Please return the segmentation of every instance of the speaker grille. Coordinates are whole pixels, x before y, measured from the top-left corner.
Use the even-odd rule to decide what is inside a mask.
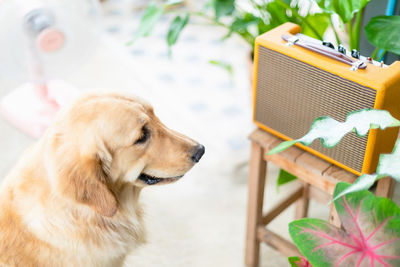
[[[255,120],[293,139],[299,138],[308,132],[314,119],[321,116],[329,116],[339,121],[344,121],[348,112],[366,108],[373,108],[375,103],[376,91],[305,63],[262,46],[259,46],[255,108]],[[352,133],[343,138],[339,145],[331,149],[327,149],[318,142],[314,142],[310,147],[319,152],[361,173],[368,136],[361,138]]]

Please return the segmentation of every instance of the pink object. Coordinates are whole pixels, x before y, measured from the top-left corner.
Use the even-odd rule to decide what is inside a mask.
[[[12,91],[2,99],[0,107],[1,114],[11,123],[21,130],[38,139],[53,121],[58,110],[77,95],[78,90],[66,83],[59,80],[54,80],[46,81],[39,55],[34,50],[30,50],[30,70],[32,82],[23,84]],[[48,53],[56,52],[62,48],[65,42],[65,35],[60,31],[53,28],[49,28],[43,30],[34,41],[38,49],[43,52]]]
[[[36,40],[36,44],[37,46],[41,51],[49,53],[54,52],[62,48],[65,42],[65,35],[59,30],[53,28],[49,28],[44,30],[37,36]]]
[[[32,82],[23,84],[12,91],[1,100],[0,111],[3,116],[11,123],[21,130],[38,139],[53,121],[58,110],[77,95],[78,90],[66,83],[59,80],[54,80],[46,81],[39,55],[34,50],[30,50],[30,70]],[[49,28],[44,30],[33,40],[40,51],[47,53],[55,52],[61,49],[65,42],[65,37],[63,33],[56,29]]]
[[[80,92],[74,87],[60,80],[51,80],[45,85],[38,86],[32,83],[26,83],[13,90],[1,100],[0,111],[3,117],[19,129],[36,138],[39,138],[53,121],[57,112],[60,108],[74,99]]]

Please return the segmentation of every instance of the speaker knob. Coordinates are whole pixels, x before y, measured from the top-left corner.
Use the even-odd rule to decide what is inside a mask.
[[[338,47],[338,52],[343,53],[341,54],[346,54],[346,50],[344,46],[340,44]]]
[[[329,47],[333,49],[334,49],[334,45],[332,43],[325,41],[323,41],[322,44],[323,45],[327,47]]]
[[[360,52],[358,50],[354,49],[351,51],[351,55],[354,59],[355,58],[359,59],[360,57]]]

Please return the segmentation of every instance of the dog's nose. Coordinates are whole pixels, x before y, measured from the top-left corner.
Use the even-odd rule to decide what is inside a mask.
[[[197,163],[198,162],[199,162],[205,152],[205,147],[203,145],[199,145],[195,147],[194,153],[193,153],[191,158],[193,162]]]

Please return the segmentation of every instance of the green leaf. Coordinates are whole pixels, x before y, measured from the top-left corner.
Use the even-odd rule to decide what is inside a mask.
[[[400,139],[398,139],[396,143],[392,153],[390,154],[381,154],[380,157],[376,173],[381,177],[389,176],[400,182]]]
[[[270,150],[267,154],[268,155],[272,155],[283,151],[292,146],[298,142],[298,140],[290,140],[292,141],[287,141],[283,142],[274,148]]]
[[[376,172],[376,174],[370,174],[372,175],[365,174],[361,175],[355,182],[344,190],[339,194],[333,198],[333,201],[347,194],[364,190],[368,190],[374,183],[376,181],[381,178],[389,176],[400,182],[400,139],[398,139],[393,150],[392,154],[381,154]]]
[[[215,60],[209,60],[210,65],[211,64],[222,68],[228,72],[231,77],[233,74],[233,69],[231,64],[221,61]]]
[[[276,1],[272,1],[274,2],[269,2],[266,7],[266,9],[270,16],[269,25],[272,29],[278,26],[287,22],[293,22],[299,24],[300,24],[300,21],[297,21],[293,16],[289,16],[288,13],[288,9],[283,6],[278,2]],[[297,10],[297,6],[293,9]]]
[[[320,36],[323,36],[330,23],[330,15],[325,13],[316,13],[318,14],[309,15],[311,14],[307,15],[304,19],[308,22],[308,24],[303,22],[301,25],[302,31],[302,33],[311,37],[319,39],[318,38],[318,36],[311,30],[309,25],[310,25],[317,31]]]
[[[332,260],[326,256],[323,250],[314,250],[326,242],[321,236],[327,235],[328,236],[339,236],[340,230],[325,221],[320,219],[308,218],[304,218],[299,220],[294,221],[289,224],[289,231],[290,235],[296,246],[300,251],[307,259],[313,266],[335,266],[331,262]]]
[[[354,16],[354,14],[366,6],[365,5],[371,0],[317,0],[317,2],[320,8],[324,11],[328,13],[334,14],[338,14],[344,23],[351,21]]]
[[[288,260],[291,265],[291,267],[312,267],[309,263],[307,259],[303,257],[300,257],[297,256],[293,257],[288,257]]]
[[[261,22],[261,19],[257,17],[250,13],[245,13],[244,15],[240,17],[236,17],[230,26],[230,30],[236,32],[240,33],[244,32],[248,32],[248,28],[253,25],[259,25],[257,24]]]
[[[279,187],[292,181],[297,179],[298,178],[294,175],[282,169],[281,168],[278,175],[277,184],[278,189]]]
[[[400,266],[400,209],[394,202],[389,199],[375,196],[371,193],[365,190],[359,192],[348,194],[344,197],[339,198],[335,203],[335,207],[341,220],[342,228],[338,228],[323,220],[307,218],[295,221],[289,224],[289,232],[294,242],[301,252],[314,267],[323,266]],[[338,183],[335,188],[334,196],[337,196],[347,189],[350,185],[346,183]]]
[[[183,0],[168,0],[165,4],[166,8],[167,7],[183,3]]]
[[[299,139],[285,142],[272,149],[267,155],[271,155],[282,151],[288,148],[298,142],[308,146],[316,139],[321,139],[322,144],[327,148],[331,148],[338,144],[340,141],[347,133],[355,131],[358,136],[365,136],[368,132],[370,128],[373,129],[377,128],[384,129],[388,127],[395,127],[400,126],[400,121],[392,117],[388,111],[372,109],[364,109],[348,113],[345,122],[339,122],[327,116],[316,118],[312,124],[309,132],[304,136]]]
[[[369,42],[375,46],[393,53],[400,55],[400,16],[378,16],[372,18],[366,26],[365,29],[366,37]]]
[[[225,16],[230,15],[234,12],[235,8],[235,0],[213,0],[213,4],[215,15],[216,20],[219,20],[219,18]]]
[[[292,267],[299,267],[298,262],[302,261],[301,260],[301,258],[297,256],[293,256],[295,257],[288,257],[288,260],[291,266]]]
[[[141,19],[139,23],[138,29],[136,31],[132,41],[127,44],[131,44],[141,37],[149,36],[151,33],[155,25],[161,17],[164,11],[164,6],[159,7],[153,2],[147,6]]]
[[[274,28],[269,24],[267,24],[262,20],[260,18],[260,22],[257,24],[257,28],[258,32],[257,35],[260,35]]]
[[[345,189],[339,193],[338,193],[333,197],[332,201],[334,201],[347,194],[361,191],[366,190],[368,190],[374,183],[378,178],[378,175],[374,174],[371,175],[367,174],[363,174],[354,181],[354,183],[349,186]]]
[[[172,21],[168,31],[167,37],[167,43],[169,47],[170,47],[176,43],[179,36],[184,27],[186,26],[189,20],[189,14],[186,14],[186,16],[182,18],[181,16],[176,16],[173,21]]]
[[[251,45],[253,46],[254,44],[255,38],[260,34],[258,33],[254,34],[250,33],[249,28],[254,25],[258,27],[259,25],[263,23],[261,19],[257,17],[250,13],[245,13],[241,16],[235,17],[234,20],[229,27],[229,31],[228,34],[223,37],[223,39],[227,39],[228,38],[234,33],[238,34],[239,35]]]

